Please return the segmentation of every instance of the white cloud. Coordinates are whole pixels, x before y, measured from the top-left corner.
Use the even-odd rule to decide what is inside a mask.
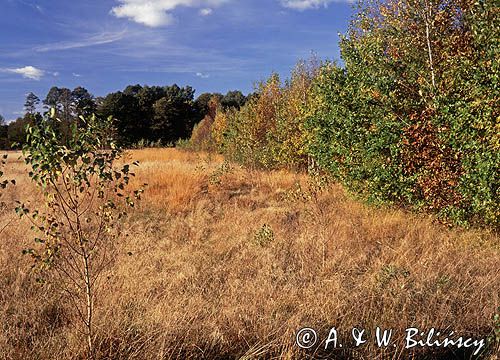
[[[333,2],[336,0],[280,0],[280,2],[283,7],[301,11],[311,9],[317,9],[321,7],[327,7],[329,3]],[[344,2],[352,2],[351,0],[347,0]],[[338,0],[336,1],[341,2],[343,0]]]
[[[197,72],[196,75],[197,76],[201,78],[206,79],[210,77],[210,75],[208,74],[203,73],[199,72]]]
[[[204,9],[200,9],[199,14],[202,16],[208,16],[212,14],[213,13],[213,9],[209,8],[202,8]]]
[[[45,71],[42,70],[32,66],[24,66],[26,67],[18,68],[4,68],[0,69],[1,72],[13,73],[22,75],[25,78],[36,80],[40,80],[44,75]]]
[[[180,6],[200,8],[198,7],[218,6],[231,0],[117,0],[122,4],[112,8],[111,13],[118,18],[127,18],[135,22],[151,27],[158,27],[170,25],[174,22],[174,18],[171,12]],[[212,9],[207,8],[203,8],[200,12],[201,15],[210,15]],[[203,11],[207,12],[209,13],[203,14]]]
[[[79,78],[77,77],[81,77],[81,75],[77,73],[72,73],[73,76]]]
[[[160,6],[156,6],[153,3],[139,4],[128,3],[112,9],[112,13],[119,18],[128,18],[138,23],[151,27],[158,27],[172,24],[174,21],[174,17],[170,13],[166,13]]]
[[[66,41],[43,45],[34,48],[35,51],[40,52],[45,52],[57,50],[63,50],[86,47],[110,43],[115,42],[125,37],[126,31],[124,31],[111,33],[107,32],[95,35],[81,40],[73,41]]]

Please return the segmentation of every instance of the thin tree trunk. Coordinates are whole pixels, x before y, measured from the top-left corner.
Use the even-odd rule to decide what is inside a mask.
[[[431,44],[430,23],[430,19],[432,15],[432,2],[427,3],[426,1],[426,8],[427,6],[425,18],[426,32],[426,38],[428,51],[429,61],[429,66],[431,73],[432,86],[434,90],[436,88],[435,77],[434,67],[433,60],[433,56]]]
[[[88,258],[88,254],[84,252],[84,267],[85,285],[87,316],[85,324],[86,325],[87,339],[87,343],[89,355],[89,359],[94,359],[93,336],[92,322],[93,320],[93,305],[92,292],[91,277],[89,263]]]
[[[85,287],[86,307],[86,318],[84,321],[86,329],[87,344],[88,350],[88,359],[92,360],[94,359],[93,334],[93,329],[92,325],[93,317],[93,298],[92,289],[93,291],[90,264],[90,252],[86,245],[82,232],[80,221],[81,212],[80,214],[78,203],[75,207],[77,227],[77,235],[79,244],[81,248],[82,254]]]

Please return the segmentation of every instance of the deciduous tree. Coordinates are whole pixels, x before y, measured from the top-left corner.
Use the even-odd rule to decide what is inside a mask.
[[[142,188],[134,191],[126,190],[130,179],[133,175],[130,165],[118,165],[117,161],[123,153],[110,136],[111,119],[102,122],[93,116],[86,119],[82,117],[80,127],[74,125],[68,142],[62,142],[53,126],[55,122],[45,118],[28,127],[26,143],[23,148],[23,155],[26,163],[30,168],[29,175],[45,200],[43,206],[19,204],[15,211],[21,216],[28,219],[36,232],[35,246],[24,251],[32,256],[41,280],[51,282],[53,288],[60,290],[62,294],[82,321],[88,351],[87,358],[94,359],[96,355],[94,344],[94,327],[96,292],[101,276],[113,259],[118,233],[116,227],[122,217],[126,215],[126,209],[123,205],[133,206],[142,193]],[[55,117],[55,110],[50,112],[50,117]],[[124,204],[119,204],[123,198]]]

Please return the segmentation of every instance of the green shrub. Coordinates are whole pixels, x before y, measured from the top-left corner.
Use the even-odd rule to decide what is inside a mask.
[[[463,225],[485,224],[497,227],[499,223],[499,119],[498,56],[499,18],[494,16],[493,0],[480,3],[438,2],[432,5],[408,1],[370,2],[362,5],[352,23],[348,35],[341,40],[341,52],[345,67],[332,64],[324,66],[312,85],[312,97],[318,106],[307,119],[307,127],[311,133],[310,153],[321,166],[329,171],[352,191],[373,202],[387,202],[434,212],[440,217]],[[426,25],[431,29],[426,36]]]

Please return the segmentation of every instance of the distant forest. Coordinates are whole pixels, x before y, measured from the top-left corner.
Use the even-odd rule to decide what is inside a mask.
[[[0,114],[0,149],[10,149],[18,147],[25,141],[25,126],[38,120],[42,115],[38,110],[42,104],[44,111],[55,108],[57,117],[60,121],[59,130],[63,140],[67,137],[72,125],[76,123],[80,116],[88,116],[93,113],[102,118],[106,118],[110,116],[114,118],[116,136],[124,146],[133,146],[139,143],[147,145],[152,144],[160,144],[165,145],[172,144],[181,139],[189,138],[193,128],[207,113],[209,101],[214,98],[226,109],[234,108],[238,109],[245,104],[252,95],[246,96],[239,90],[231,91],[224,95],[217,93],[203,93],[195,99],[195,91],[191,86],[180,87],[176,84],[169,86],[153,86],[129,85],[122,91],[114,92],[102,97],[95,97],[87,89],[80,87],[73,89],[52,87],[43,100],[32,92],[28,94],[24,105],[25,115],[8,124]]]

